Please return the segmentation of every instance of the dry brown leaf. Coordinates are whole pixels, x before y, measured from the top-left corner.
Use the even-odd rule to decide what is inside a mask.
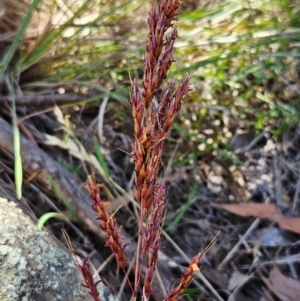
[[[280,228],[290,231],[300,234],[300,218],[294,217],[292,217],[280,216],[277,222]]]
[[[270,273],[269,278],[269,280],[272,286],[272,291],[283,301],[299,301],[300,299],[300,282],[299,282],[294,279],[287,277],[281,273],[277,266],[274,266],[274,267]]]
[[[244,217],[253,216],[261,218],[273,219],[274,214],[275,215],[280,213],[279,212],[277,208],[274,204],[261,203],[257,203],[249,202],[250,203],[246,203],[224,204],[216,204],[215,206],[219,208],[225,209],[225,210],[230,212]]]
[[[239,215],[244,217],[253,216],[258,218],[267,219],[277,222],[280,228],[300,234],[300,218],[294,217],[290,217],[282,216],[280,211],[275,204],[261,203],[256,203],[250,202],[248,203],[224,204],[218,204],[214,205],[214,206],[225,210],[234,214]]]

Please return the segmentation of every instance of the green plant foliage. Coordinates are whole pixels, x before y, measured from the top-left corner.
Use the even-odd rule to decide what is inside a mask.
[[[0,79],[2,78],[4,74],[7,69],[8,65],[12,58],[22,39],[24,35],[28,25],[31,17],[34,11],[37,7],[40,2],[40,0],[34,0],[29,7],[27,13],[24,18],[19,30],[16,35],[11,46],[9,50],[6,54],[3,60],[0,65]]]
[[[95,153],[99,162],[100,165],[103,170],[103,171],[107,178],[108,176],[109,178],[109,170],[104,159],[103,155],[101,151],[100,145],[99,145],[98,141],[95,141]]]
[[[193,98],[193,103],[199,102],[208,106],[213,105],[227,106],[232,114],[255,125],[258,132],[268,125],[273,125],[276,119],[276,126],[285,128],[294,126],[300,116],[294,109],[299,107],[299,100],[286,104],[277,100],[283,95],[267,95],[271,102],[267,102],[258,97],[269,78],[276,82],[282,80],[290,65],[294,59],[299,57],[300,53],[294,45],[299,39],[299,9],[289,1],[234,1],[228,0],[214,6],[184,13],[180,22],[181,30],[181,37],[177,51],[180,55],[174,72],[179,75],[189,72],[193,74],[194,84],[196,89],[202,90],[202,97]],[[207,94],[203,94],[203,84],[207,87]],[[195,128],[200,127],[202,120],[199,121]]]
[[[180,222],[182,219],[184,215],[192,204],[195,202],[195,198],[198,192],[197,186],[195,184],[191,189],[187,200],[185,204],[182,207],[177,213],[175,218],[167,228],[166,230],[169,231],[175,230],[177,226]]]
[[[21,153],[20,138],[20,133],[18,125],[18,121],[16,111],[15,97],[14,92],[12,87],[11,86],[10,92],[12,99],[12,120],[13,132],[14,154],[14,169],[15,179],[16,195],[19,200],[20,200],[22,196],[22,190],[23,174]],[[13,82],[12,78],[11,80],[11,84]]]
[[[63,193],[52,177],[48,176],[48,179],[56,194],[63,203],[66,208],[70,214],[70,215],[74,221],[79,222],[80,222],[80,220],[75,211],[68,200],[65,197]]]
[[[65,220],[67,219],[65,215],[62,213],[53,212],[49,212],[44,214],[38,219],[36,226],[38,230],[42,230],[45,224],[48,220],[52,218],[56,218],[61,220]]]

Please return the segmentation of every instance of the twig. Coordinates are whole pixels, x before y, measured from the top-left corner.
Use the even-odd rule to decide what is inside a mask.
[[[219,265],[217,269],[220,270],[224,268],[224,267],[232,257],[234,253],[238,250],[239,246],[242,244],[245,239],[258,225],[260,221],[259,217],[258,219],[257,217],[254,221],[243,236],[241,238],[238,242],[231,250]]]
[[[79,102],[84,100],[93,99],[97,100],[104,96],[102,95],[104,94],[94,93],[83,94],[71,93],[66,94],[62,94],[42,95],[34,95],[16,96],[15,101],[16,105],[25,106],[36,106],[41,107],[67,104]],[[0,104],[6,101],[12,102],[11,96],[0,96]]]
[[[261,139],[265,137],[268,132],[270,131],[270,127],[267,127],[262,133],[252,140],[249,144],[244,147],[236,149],[234,153],[237,154],[239,154],[247,152],[251,150]]]
[[[278,265],[285,265],[291,263],[299,263],[300,261],[300,255],[298,254],[294,254],[296,255],[287,256],[276,259],[276,258],[269,261],[259,262],[249,265],[245,265],[241,266],[241,269],[248,269],[254,266],[260,266],[258,267],[265,266],[270,266],[275,264]]]
[[[281,178],[280,165],[279,158],[276,150],[275,153],[273,155],[273,163],[275,182],[275,197],[277,206],[282,206],[282,191]]]

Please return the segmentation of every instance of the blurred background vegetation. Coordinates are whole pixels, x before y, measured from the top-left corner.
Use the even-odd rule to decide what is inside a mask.
[[[268,127],[278,135],[297,124],[299,117],[299,101],[297,83],[299,75],[299,5],[293,1],[284,0],[246,1],[228,1],[184,1],[178,24],[180,37],[177,42],[176,61],[169,77],[181,78],[185,74],[191,74],[191,92],[175,129],[179,136],[193,148],[193,153],[212,149],[223,153],[230,149],[230,140],[237,130],[258,135]],[[85,92],[96,91],[118,100],[119,104],[109,101],[107,105],[109,112],[114,111],[114,118],[110,122],[130,123],[130,110],[127,103],[130,91],[130,82],[133,77],[141,78],[143,67],[143,56],[147,34],[147,15],[151,5],[146,1],[45,1],[33,1],[31,7],[32,11],[24,10],[34,15],[18,53],[15,53],[9,64],[13,73],[19,77],[18,83],[23,93],[34,94],[73,92]],[[3,42],[7,47],[0,47],[5,51],[17,32],[20,20],[6,12],[8,26],[2,19]],[[10,1],[18,3],[20,10],[23,3],[25,9],[29,5],[24,1]],[[181,155],[180,161],[189,159],[190,153]],[[124,107],[124,110],[115,110],[116,106]]]

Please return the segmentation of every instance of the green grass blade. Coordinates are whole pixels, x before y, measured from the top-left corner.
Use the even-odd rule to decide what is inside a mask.
[[[78,16],[82,12],[85,10],[89,2],[89,0],[85,0],[75,13],[61,26],[56,30],[50,32],[47,36],[37,48],[35,52],[28,57],[24,57],[19,63],[21,67],[22,66],[26,65],[26,67],[34,62],[37,58],[41,58],[53,45],[52,44],[55,39],[60,36],[67,26],[73,22]],[[39,0],[34,0],[37,1],[41,1]]]
[[[103,155],[101,151],[100,145],[99,145],[98,141],[95,141],[95,153],[101,167],[102,167],[104,174],[105,172],[106,177],[109,177],[109,170],[104,159]]]
[[[60,198],[64,205],[70,213],[73,221],[79,222],[80,220],[78,216],[70,203],[66,198],[61,190],[57,184],[51,176],[49,176],[47,177],[57,196]]]
[[[40,2],[40,0],[34,0],[31,4],[28,9],[28,11],[24,18],[19,30],[9,50],[4,57],[4,58],[1,65],[0,66],[0,79],[2,78],[17,48],[24,35],[31,18],[33,12],[36,8]]]
[[[57,218],[63,220],[67,220],[66,216],[62,213],[53,212],[49,212],[44,214],[38,219],[36,226],[38,230],[42,230],[45,224],[49,219],[53,218]]]
[[[21,200],[22,194],[22,183],[23,175],[22,164],[22,160],[20,152],[21,150],[20,139],[20,135],[16,111],[15,96],[13,89],[10,84],[10,92],[12,100],[12,120],[13,132],[14,154],[14,158],[15,156],[14,163],[15,185],[17,199]],[[12,75],[10,83],[12,83],[13,82]]]
[[[188,209],[193,203],[195,201],[195,197],[197,192],[197,187],[198,186],[194,185],[191,190],[187,201],[182,207],[171,224],[167,227],[166,231],[171,231],[175,230],[178,224],[181,220]]]

